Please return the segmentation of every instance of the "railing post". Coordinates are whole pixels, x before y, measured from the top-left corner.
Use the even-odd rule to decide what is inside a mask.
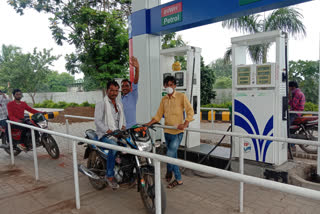
[[[32,144],[33,148],[34,163],[35,173],[35,177],[38,182],[39,178],[38,165],[37,152],[36,150],[37,146],[36,148],[35,138],[35,134],[34,129],[31,129]]]
[[[211,109],[211,117],[212,129],[214,129],[214,120],[213,117],[214,119],[213,113],[213,109]]]
[[[72,141],[72,145],[73,159],[74,176],[75,191],[76,207],[78,209],[80,209],[80,200],[79,189],[79,185],[78,168],[77,159],[76,142],[74,141]]]
[[[8,131],[9,143],[10,149],[11,163],[12,167],[14,164],[14,156],[13,147],[12,138],[11,129],[11,125],[8,119],[7,121],[8,127]]]
[[[155,202],[156,200],[155,206],[156,210],[156,214],[161,214],[161,182],[160,162],[158,160],[154,159],[155,175]]]
[[[66,121],[66,134],[69,134],[69,123],[67,118]],[[67,142],[68,149],[68,153],[70,153],[70,149],[71,145],[70,146],[70,141]]]
[[[244,146],[243,148],[244,141],[243,137],[240,137],[239,140],[239,170],[240,174],[244,175]],[[243,211],[244,193],[244,183],[242,182],[240,182],[240,197],[239,195],[240,201],[239,199],[240,205],[240,213],[244,212]]]

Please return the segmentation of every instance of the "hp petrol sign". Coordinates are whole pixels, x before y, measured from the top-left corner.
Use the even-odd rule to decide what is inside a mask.
[[[180,22],[183,20],[182,17],[182,2],[180,2],[163,8],[161,10],[161,14],[162,26],[167,26],[165,25],[173,24],[179,22]]]

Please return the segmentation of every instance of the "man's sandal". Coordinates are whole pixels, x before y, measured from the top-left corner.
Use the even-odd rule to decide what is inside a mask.
[[[168,183],[172,180],[173,174],[172,172],[167,172],[165,178]]]
[[[167,188],[171,189],[177,186],[182,185],[183,185],[183,182],[180,183],[176,180],[174,180],[174,181],[169,184],[168,184]]]

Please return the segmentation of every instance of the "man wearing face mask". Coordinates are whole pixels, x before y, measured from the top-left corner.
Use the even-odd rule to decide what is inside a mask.
[[[167,156],[174,158],[177,158],[177,151],[182,140],[183,136],[184,129],[188,127],[189,122],[193,121],[194,111],[190,103],[185,94],[175,91],[176,85],[176,81],[175,77],[171,76],[167,76],[164,80],[163,84],[168,94],[162,98],[157,113],[147,125],[149,126],[161,120],[163,115],[165,119],[165,125],[178,127],[176,130],[170,129],[164,129],[166,146],[167,146]],[[180,171],[178,166],[170,164],[167,164],[167,168],[166,179],[169,184],[166,186],[170,189],[183,184]],[[169,183],[172,179],[174,172],[175,180]],[[186,117],[184,121],[184,111],[186,113]]]

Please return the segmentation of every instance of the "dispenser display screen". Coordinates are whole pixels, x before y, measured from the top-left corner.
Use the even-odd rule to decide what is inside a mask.
[[[245,67],[238,67],[237,70],[237,84],[240,85],[250,85],[251,69],[250,65]]]
[[[176,82],[176,86],[178,86],[179,87],[184,85],[184,73],[182,72],[178,72],[176,73],[175,74]]]
[[[256,67],[256,84],[259,85],[267,85],[271,84],[271,65],[260,65]]]

